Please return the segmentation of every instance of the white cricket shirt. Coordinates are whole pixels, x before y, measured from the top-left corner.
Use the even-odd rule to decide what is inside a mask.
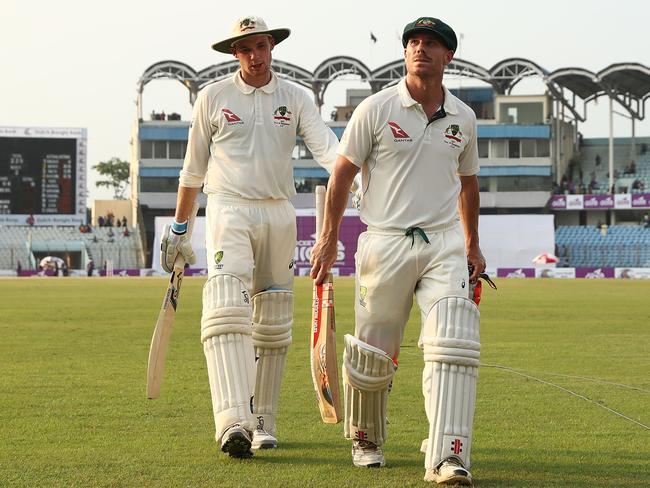
[[[444,88],[445,99],[443,108],[447,115],[429,123],[422,106],[411,97],[404,78],[397,85],[385,89],[367,98],[356,108],[339,144],[338,153],[362,169],[362,178],[364,195],[361,201],[360,215],[363,222],[374,227],[388,229],[405,229],[415,226],[424,228],[449,223],[458,217],[458,198],[461,188],[459,175],[466,176],[477,174],[479,170],[475,112]]]
[[[249,199],[290,199],[295,193],[292,159],[292,152],[296,142],[296,135],[300,135],[318,163],[331,173],[336,159],[337,138],[322,120],[314,103],[303,90],[280,79],[273,72],[270,83],[260,88],[249,86],[242,79],[238,70],[232,77],[209,85],[200,91],[194,105],[186,155],[179,179],[180,186],[199,188],[205,181],[204,192],[238,196]]]

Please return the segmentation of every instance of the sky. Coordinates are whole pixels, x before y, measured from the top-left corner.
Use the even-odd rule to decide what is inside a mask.
[[[274,49],[273,57],[313,71],[323,60],[336,55],[356,56],[371,69],[403,57],[399,36],[405,24],[421,16],[437,17],[450,24],[463,39],[456,56],[489,69],[503,59],[518,57],[528,58],[550,71],[565,67],[581,67],[596,72],[614,63],[632,62],[650,66],[650,37],[647,33],[650,5],[647,0],[591,1],[466,0],[462,2],[411,0],[398,2],[386,0],[367,1],[331,0],[323,1],[249,0],[245,2],[142,0],[99,2],[91,0],[2,0],[0,39],[0,126],[79,127],[88,128],[89,199],[111,197],[110,191],[95,188],[96,173],[89,166],[116,156],[129,161],[131,132],[136,116],[136,83],[148,66],[163,60],[179,60],[198,70],[233,58],[210,49],[211,44],[228,36],[235,19],[245,15],[260,15],[271,28],[289,27],[293,34]],[[143,109],[145,116],[152,111],[178,112],[187,120],[191,111],[187,90],[174,80],[158,80],[145,86]],[[579,127],[585,137],[608,137],[608,102],[602,97],[598,103],[587,106],[588,121]],[[326,93],[323,115],[326,119],[332,106],[345,104],[345,89],[364,87],[359,81],[335,81]],[[544,84],[533,78],[517,87],[514,94],[542,94]],[[628,119],[614,115],[614,136],[630,136],[631,124]],[[646,120],[636,125],[636,136],[650,136],[650,122]],[[465,79],[448,82],[469,86],[481,86],[476,80]],[[370,42],[370,31],[378,40]]]

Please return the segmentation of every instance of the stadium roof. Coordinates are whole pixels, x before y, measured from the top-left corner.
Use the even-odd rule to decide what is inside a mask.
[[[624,107],[633,118],[641,120],[645,117],[645,102],[650,96],[650,68],[638,63],[615,63],[596,73],[577,67],[563,68],[550,72],[532,61],[524,58],[509,58],[496,63],[490,70],[465,60],[454,58],[445,70],[447,74],[477,79],[491,85],[498,94],[510,94],[517,83],[530,76],[537,76],[545,83],[552,97],[570,111],[577,120],[585,121],[586,109],[580,112],[576,103],[576,97],[581,99],[585,108],[587,103],[603,95],[610,96]],[[334,56],[320,63],[313,72],[281,60],[273,60],[273,69],[280,76],[302,85],[312,91],[319,106],[323,104],[324,94],[329,84],[338,77],[352,74],[360,77],[362,81],[368,82],[373,92],[396,83],[406,74],[404,61],[400,59],[371,70],[360,60],[347,56]],[[138,83],[138,91],[141,97],[145,85],[154,79],[165,78],[178,79],[190,92],[190,100],[192,104],[198,92],[203,86],[227,77],[239,69],[239,61],[233,60],[213,65],[199,71],[179,61],[168,60],[156,63],[145,70]],[[572,98],[565,95],[566,89],[572,93]]]

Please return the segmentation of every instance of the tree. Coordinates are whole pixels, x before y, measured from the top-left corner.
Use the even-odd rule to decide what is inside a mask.
[[[124,193],[129,182],[130,170],[130,164],[114,156],[111,160],[99,162],[91,168],[95,170],[100,174],[108,179],[96,181],[96,187],[105,186],[109,188],[113,188],[114,194],[114,198],[119,199],[124,199]]]

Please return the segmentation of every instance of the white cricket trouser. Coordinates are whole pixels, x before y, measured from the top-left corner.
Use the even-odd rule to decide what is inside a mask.
[[[460,222],[456,220],[450,223],[433,228],[422,228],[431,244],[426,243],[420,235],[406,236],[404,231],[377,229],[371,227],[359,236],[356,256],[355,323],[355,336],[361,340],[384,351],[395,360],[398,356],[403,334],[412,306],[414,293],[422,313],[422,322],[437,299],[448,296],[468,297],[469,281],[464,235]]]
[[[289,291],[293,289],[293,262],[296,240],[296,220],[294,208],[288,200],[250,200],[238,197],[209,194],[206,212],[207,229],[206,240],[208,273],[210,277],[220,274],[232,274],[240,279],[251,296],[259,292],[273,287]]]

